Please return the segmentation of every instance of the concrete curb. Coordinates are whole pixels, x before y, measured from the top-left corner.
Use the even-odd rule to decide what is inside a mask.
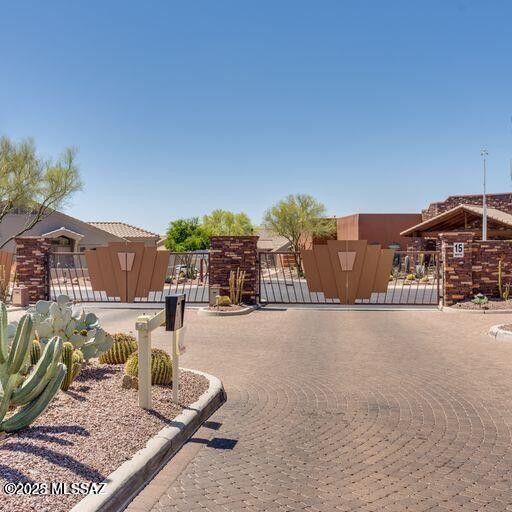
[[[453,313],[476,314],[488,314],[486,315],[495,314],[512,314],[512,310],[488,310],[484,309],[480,310],[474,309],[457,309],[447,306],[440,306],[439,309],[445,313]]]
[[[260,307],[255,305],[256,306],[247,306],[241,309],[233,311],[218,311],[212,310],[207,307],[202,307],[198,309],[198,314],[205,316],[235,316],[246,315],[254,311]]]
[[[217,377],[195,370],[182,369],[207,377],[209,384],[209,388],[197,401],[188,407],[171,422],[173,426],[165,427],[147,441],[146,446],[134,454],[132,458],[124,463],[107,477],[107,484],[100,495],[90,495],[84,498],[72,508],[70,512],[117,512],[125,509],[132,500],[174,455],[195,432],[226,400],[226,395],[222,383]]]
[[[496,339],[499,339],[508,341],[512,341],[512,332],[510,331],[504,330],[501,328],[503,324],[499,324],[491,327],[488,334],[492,337]]]

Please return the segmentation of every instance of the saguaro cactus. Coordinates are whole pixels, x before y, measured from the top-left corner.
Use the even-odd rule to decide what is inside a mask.
[[[24,315],[18,325],[10,347],[7,330],[7,311],[4,304],[0,302],[0,431],[13,432],[26,427],[44,411],[58,390],[66,372],[65,366],[61,363],[62,341],[57,337],[52,338],[46,345],[42,355],[37,363],[25,379],[21,373],[30,357],[31,343],[33,339],[33,323],[30,315]],[[13,407],[17,409],[10,416],[6,417],[9,410]]]

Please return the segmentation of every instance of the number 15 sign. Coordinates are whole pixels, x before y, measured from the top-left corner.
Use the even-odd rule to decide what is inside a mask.
[[[455,242],[453,245],[453,257],[458,258],[463,258],[464,256],[464,243],[462,242]]]

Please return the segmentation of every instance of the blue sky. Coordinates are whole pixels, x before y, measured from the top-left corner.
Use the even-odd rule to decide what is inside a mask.
[[[2,71],[0,82],[0,133],[16,139],[33,136],[42,155],[53,156],[69,145],[79,147],[78,159],[86,187],[74,198],[66,211],[85,220],[124,220],[162,233],[172,218],[199,216],[215,208],[246,211],[257,224],[266,208],[288,193],[307,192],[323,201],[331,215],[365,212],[410,212],[455,193],[473,193],[481,191],[480,146],[486,145],[489,152],[489,192],[510,191],[509,161],[512,156],[512,1],[311,1],[138,1],[21,1],[0,2],[0,51]]]

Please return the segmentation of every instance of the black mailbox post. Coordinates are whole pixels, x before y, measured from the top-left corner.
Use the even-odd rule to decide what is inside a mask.
[[[186,298],[186,294],[172,294],[166,296],[165,301],[166,330],[167,331],[176,331],[182,328],[184,323],[184,317]]]

